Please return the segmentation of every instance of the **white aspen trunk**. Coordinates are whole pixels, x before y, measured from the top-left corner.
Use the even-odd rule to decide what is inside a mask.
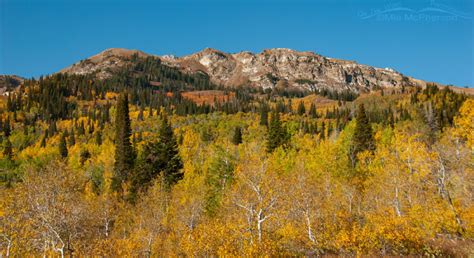
[[[306,223],[307,225],[308,237],[311,242],[315,243],[316,241],[312,231],[311,221],[310,220],[309,211],[305,211]]]
[[[401,217],[401,212],[399,196],[399,190],[397,185],[395,188],[395,195],[394,206],[397,216]]]
[[[257,218],[257,222],[258,238],[259,242],[261,242],[262,238],[262,221],[263,223],[264,219],[262,219],[262,211],[260,208]]]
[[[7,241],[8,245],[7,243],[6,258],[8,258],[10,256],[10,252],[11,246],[12,245],[11,242],[12,242],[11,239],[7,239]]]

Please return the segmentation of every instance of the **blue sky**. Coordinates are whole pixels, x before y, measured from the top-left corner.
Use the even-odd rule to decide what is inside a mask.
[[[165,54],[185,55],[210,47],[229,52],[247,50],[258,52],[269,48],[282,47],[315,52],[326,56],[351,60],[379,67],[390,67],[415,78],[462,86],[474,86],[473,21],[473,0],[358,0],[287,1],[251,0],[233,1],[229,0],[199,1],[172,0],[166,1],[119,1],[0,0],[0,74],[16,74],[29,77],[52,73],[77,61],[95,54],[107,48],[118,47],[142,50],[146,52],[160,55]]]

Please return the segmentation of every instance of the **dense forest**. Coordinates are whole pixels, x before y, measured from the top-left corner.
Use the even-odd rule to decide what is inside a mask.
[[[472,256],[474,248],[474,102],[472,97],[430,84],[426,88],[411,87],[378,89],[370,92],[333,91],[327,88],[312,91],[278,88],[264,90],[245,86],[229,87],[213,84],[205,73],[187,74],[163,64],[157,58],[132,56],[129,65],[114,72],[112,77],[100,80],[93,75],[56,74],[26,81],[1,98],[0,113],[1,158],[0,163],[0,257],[37,256],[138,256],[155,257],[178,256],[309,256],[332,255],[397,255]]]

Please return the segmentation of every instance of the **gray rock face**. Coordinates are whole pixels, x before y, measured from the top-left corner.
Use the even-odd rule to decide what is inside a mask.
[[[8,95],[9,93],[10,92],[15,91],[18,87],[18,86],[22,84],[24,80],[24,78],[14,75],[0,75],[0,95]]]
[[[164,64],[176,67],[185,72],[193,73],[199,71],[208,74],[213,82],[227,86],[249,85],[254,87],[271,88],[281,85],[304,89],[321,89],[325,88],[340,91],[346,89],[359,92],[370,91],[377,88],[387,88],[418,85],[423,86],[425,82],[408,77],[388,68],[383,69],[359,64],[355,62],[329,58],[310,52],[300,52],[282,48],[265,50],[260,53],[242,52],[231,54],[208,48],[200,52],[188,56],[178,57],[167,55],[160,58]],[[149,55],[140,51],[121,49],[110,49],[61,71],[65,73],[79,74],[96,73],[99,78],[107,78],[115,68],[126,66],[127,58],[136,53],[143,57]]]
[[[384,88],[419,85],[420,81],[405,76],[388,68],[384,69],[358,64],[354,62],[327,58],[311,52],[299,52],[288,49],[274,49],[266,50],[261,53],[255,54],[248,52],[242,52],[234,54],[229,54],[211,49],[206,49],[201,52],[174,60],[173,64],[188,70],[201,70],[209,75],[214,82],[228,86],[233,86],[244,84],[266,88],[275,87],[279,81],[284,81],[290,86],[309,89],[328,88],[338,90],[350,89],[356,91],[369,91],[379,87]]]

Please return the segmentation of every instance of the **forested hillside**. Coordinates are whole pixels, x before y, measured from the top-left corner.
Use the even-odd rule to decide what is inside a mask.
[[[162,63],[157,57],[132,55],[125,66],[111,72],[112,76],[100,80],[94,74],[78,75],[59,74],[24,81],[17,89],[1,97],[0,226],[0,256],[10,257],[37,256],[135,256],[157,257],[180,256],[254,256],[395,255],[474,256],[474,101],[472,97],[430,84],[424,88],[410,86],[382,88],[367,93],[339,90],[298,90],[281,87],[265,89],[247,86],[231,87],[213,84],[205,73],[186,73]]]

